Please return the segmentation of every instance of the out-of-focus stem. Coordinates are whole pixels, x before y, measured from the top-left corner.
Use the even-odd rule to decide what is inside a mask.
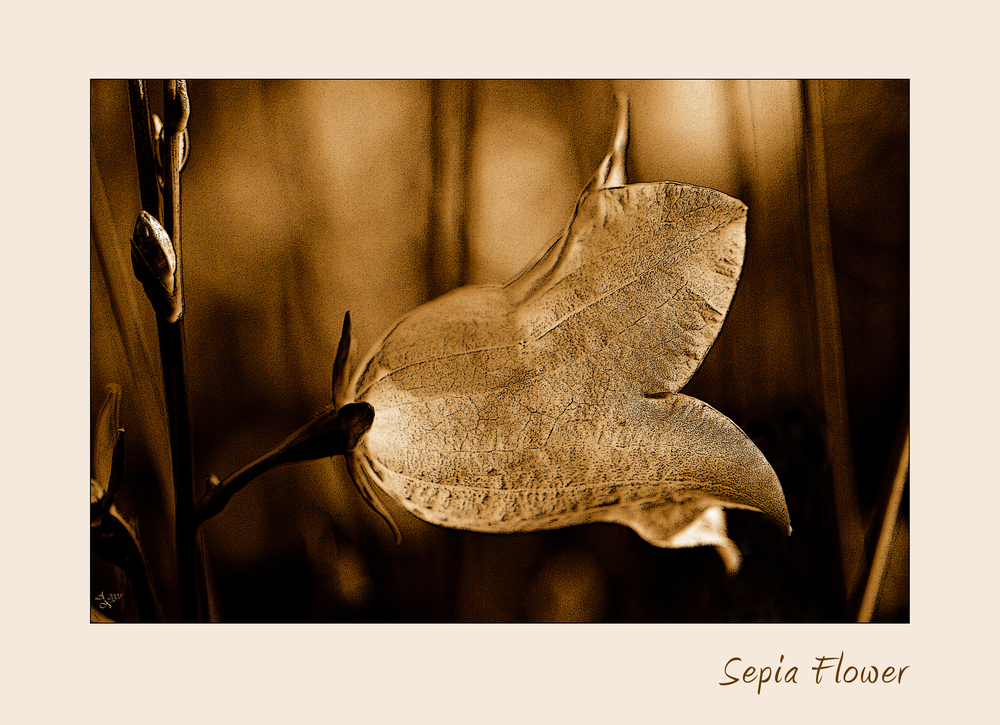
[[[877,544],[859,609],[858,621],[863,623],[871,621],[882,585],[898,518],[898,514],[909,469],[909,431],[907,430],[900,456],[893,479],[889,500],[882,520]]]
[[[815,291],[823,401],[831,443],[833,495],[846,601],[850,601],[855,590],[861,565],[863,536],[856,490],[850,437],[839,311],[829,224],[827,177],[824,140],[822,87],[820,81],[805,81],[803,94],[808,197],[808,226]]]
[[[468,259],[467,236],[468,171],[473,105],[473,86],[471,81],[455,80],[432,80],[431,97],[432,128],[431,133],[431,153],[433,180],[433,197],[430,211],[428,261],[428,269],[433,270],[430,281],[429,298],[436,297],[464,284],[466,280]]]

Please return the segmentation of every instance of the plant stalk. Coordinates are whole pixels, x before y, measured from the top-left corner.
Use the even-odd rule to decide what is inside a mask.
[[[186,378],[184,319],[178,316],[165,317],[157,299],[151,296],[156,316],[165,402],[167,410],[175,510],[175,547],[177,555],[181,619],[186,622],[199,621],[206,608],[200,605],[206,595],[204,586],[199,586],[198,547],[193,519],[194,483],[191,427]],[[164,81],[164,113],[169,142],[168,160],[163,171],[162,199],[154,151],[148,91],[145,80],[129,80],[128,85],[134,144],[142,209],[161,221],[176,256],[177,268],[174,278],[174,288],[178,302],[177,309],[181,310],[180,172],[183,160],[183,138],[189,113],[184,81]]]
[[[881,591],[892,543],[897,525],[900,506],[909,469],[909,433],[907,429],[892,483],[889,499],[882,519],[876,547],[859,610],[858,622],[866,623],[871,621]]]
[[[161,316],[157,318],[166,401],[169,419],[175,504],[175,530],[181,617],[184,622],[201,622],[207,611],[207,589],[201,564],[203,558],[194,515],[194,502],[196,497],[189,397],[187,388],[184,320],[182,312],[180,317],[172,322]],[[173,244],[177,262],[175,289],[179,308],[183,309],[181,210],[181,190],[180,179],[189,106],[185,81],[167,80],[164,84],[164,132],[167,138],[168,152],[163,175],[163,225]]]
[[[434,193],[429,212],[429,226],[428,269],[432,271],[430,278],[429,298],[434,298],[466,283],[469,256],[467,227],[469,188],[469,164],[474,108],[474,82],[463,80],[434,80],[431,87],[431,157]]]
[[[134,144],[136,156],[139,188],[142,209],[157,219],[162,219],[162,209],[157,179],[157,173],[152,144],[152,134],[148,93],[145,80],[128,80],[128,86]]]
[[[367,403],[350,403],[339,409],[328,408],[293,433],[275,448],[237,470],[220,482],[215,480],[195,507],[195,527],[221,512],[232,496],[257,477],[277,466],[293,462],[311,460],[345,454],[353,450],[361,436],[370,428],[374,417],[374,409]]]
[[[803,90],[808,206],[808,227],[815,291],[823,401],[831,442],[833,500],[838,529],[845,602],[849,603],[855,591],[862,566],[862,550],[863,535],[855,482],[848,413],[839,310],[829,220],[827,177],[823,125],[823,101],[821,81],[805,81]]]

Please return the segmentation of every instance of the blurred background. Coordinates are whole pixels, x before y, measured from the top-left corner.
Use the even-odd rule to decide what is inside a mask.
[[[505,282],[562,231],[579,193],[608,149],[616,118],[615,93],[627,93],[631,106],[629,182],[672,180],[720,189],[749,205],[746,258],[739,287],[718,341],[684,392],[708,402],[748,432],[774,467],[783,485],[794,529],[792,537],[761,514],[732,510],[728,529],[744,555],[741,573],[730,579],[714,549],[659,550],[624,527],[600,524],[522,535],[489,535],[435,528],[388,504],[403,533],[402,546],[354,491],[341,458],[288,465],[256,479],[203,527],[217,620],[231,622],[853,622],[887,487],[898,461],[900,432],[909,424],[909,83],[905,81],[823,81],[810,98],[801,81],[189,81],[191,152],[182,176],[186,334],[196,478],[227,474],[271,448],[330,401],[331,370],[345,310],[351,312],[359,359],[399,315],[459,284]],[[129,242],[140,204],[126,81],[91,83],[91,421],[110,382],[122,385],[128,480],[116,503],[126,519],[136,522],[168,620],[178,620],[169,447],[154,316],[131,268]],[[875,621],[909,622],[908,504],[904,495]],[[92,555],[91,593],[129,590],[118,571]],[[131,622],[137,615],[126,594],[116,618]],[[150,83],[154,111],[161,112],[160,83]],[[819,154],[808,155],[808,139],[820,139]]]

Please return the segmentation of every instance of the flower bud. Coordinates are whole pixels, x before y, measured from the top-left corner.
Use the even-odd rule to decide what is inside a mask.
[[[169,236],[158,220],[146,211],[141,211],[138,216],[132,238],[132,247],[133,269],[157,312],[167,317],[168,321],[173,322],[179,318],[182,312],[176,287],[177,271],[177,260],[174,248]]]

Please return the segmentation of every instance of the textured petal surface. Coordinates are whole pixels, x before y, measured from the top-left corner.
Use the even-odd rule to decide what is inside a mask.
[[[755,509],[790,524],[780,484],[766,460],[736,425],[706,404],[677,392],[694,374],[719,333],[737,285],[743,261],[747,209],[741,202],[714,190],[669,182],[602,188],[608,179],[621,180],[624,136],[620,133],[609,156],[581,196],[564,235],[508,285],[463,287],[418,308],[396,323],[355,373],[353,399],[370,403],[376,411],[373,426],[357,447],[352,468],[420,518],[439,525],[479,531],[516,532],[603,521],[627,525],[657,547],[716,545],[731,571],[740,557],[726,533],[721,506]]]

